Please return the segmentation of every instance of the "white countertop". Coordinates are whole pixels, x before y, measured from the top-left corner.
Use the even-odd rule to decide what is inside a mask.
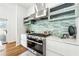
[[[45,39],[48,40],[59,42],[69,44],[77,46],[79,46],[79,40],[77,39],[63,39],[53,36],[49,36]]]

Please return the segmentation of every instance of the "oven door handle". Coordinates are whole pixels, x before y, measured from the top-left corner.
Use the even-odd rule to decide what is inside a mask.
[[[30,40],[27,41],[29,41],[40,45],[44,45],[41,43],[40,43]]]

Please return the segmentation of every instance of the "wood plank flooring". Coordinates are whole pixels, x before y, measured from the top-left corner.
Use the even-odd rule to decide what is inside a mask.
[[[17,56],[22,53],[26,51],[27,49],[21,45],[16,46],[16,42],[14,42],[6,44],[6,56]]]

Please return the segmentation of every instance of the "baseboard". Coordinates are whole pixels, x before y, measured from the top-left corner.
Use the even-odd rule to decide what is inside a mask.
[[[17,42],[15,41],[11,42],[7,42],[7,44],[12,44]]]
[[[2,43],[3,45],[8,43],[6,42]]]

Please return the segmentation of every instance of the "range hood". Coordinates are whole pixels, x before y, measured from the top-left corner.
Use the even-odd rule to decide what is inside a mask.
[[[24,18],[24,20],[28,19],[32,20],[31,19],[41,18],[39,17],[44,17],[45,16],[46,17],[47,16],[47,12],[46,3],[34,3],[33,7],[34,11],[34,13],[29,16]]]
[[[47,12],[46,14],[47,10],[46,5],[45,3],[35,3],[35,13],[36,15],[35,16],[36,18],[44,16],[46,16]]]

